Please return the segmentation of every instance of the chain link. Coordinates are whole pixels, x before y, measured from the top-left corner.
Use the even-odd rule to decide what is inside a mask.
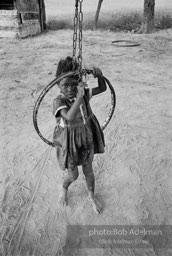
[[[77,57],[79,64],[79,68],[81,71],[82,67],[82,29],[83,17],[82,6],[83,0],[76,0],[75,3],[75,10],[74,23],[74,27],[73,44],[73,59],[76,59]],[[78,57],[77,54],[77,40],[78,42]],[[78,7],[79,5],[79,9]]]

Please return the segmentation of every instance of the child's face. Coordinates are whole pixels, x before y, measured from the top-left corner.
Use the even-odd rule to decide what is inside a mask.
[[[78,80],[74,78],[70,77],[69,77],[62,79],[60,82],[59,86],[61,93],[63,93],[65,97],[69,98],[70,99],[74,99],[72,98],[76,97],[77,93]]]

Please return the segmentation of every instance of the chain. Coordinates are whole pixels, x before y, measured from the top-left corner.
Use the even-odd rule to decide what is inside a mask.
[[[80,66],[80,70],[82,67],[82,27],[83,19],[82,4],[83,0],[79,0],[80,4],[79,15],[79,46],[78,61]]]
[[[82,69],[82,29],[83,17],[82,6],[83,0],[75,0],[75,8],[74,25],[73,43],[73,59],[76,59],[77,57],[79,64],[79,69]],[[77,40],[78,42],[78,48],[79,46],[78,52],[78,56],[76,56],[77,54]],[[78,33],[78,29],[79,27],[79,31]],[[79,39],[78,41],[78,37],[79,35]]]
[[[77,41],[77,36],[78,22],[78,0],[76,0],[75,3],[75,10],[74,23],[74,27],[73,42],[73,59],[77,58],[76,57],[76,53]]]

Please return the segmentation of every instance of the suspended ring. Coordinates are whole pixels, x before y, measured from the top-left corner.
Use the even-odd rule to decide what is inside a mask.
[[[79,73],[79,71],[71,71],[59,76],[56,78],[45,87],[39,96],[35,104],[33,112],[33,121],[34,127],[37,133],[42,140],[47,144],[53,147],[55,147],[54,143],[46,139],[41,133],[38,126],[37,118],[39,107],[43,99],[50,89],[58,82],[62,79],[63,79],[70,76],[75,75]],[[112,107],[110,109],[108,116],[101,127],[102,130],[104,130],[110,121],[113,115],[115,109],[116,103],[116,95],[113,87],[107,78],[103,76],[104,81],[107,83],[111,92],[111,103]],[[89,70],[84,70],[89,74],[92,72]]]

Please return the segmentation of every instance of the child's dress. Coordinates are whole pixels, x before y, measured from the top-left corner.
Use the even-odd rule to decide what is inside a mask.
[[[104,148],[105,146],[103,133],[99,124],[98,120],[92,112],[89,102],[91,95],[91,89],[85,89],[85,94],[82,101],[82,114],[80,108],[78,111],[74,120],[70,122],[64,119],[60,114],[60,110],[64,108],[70,109],[74,101],[67,98],[62,94],[58,95],[56,99],[54,99],[53,106],[53,113],[56,118],[57,124],[54,130],[53,139],[56,149],[57,159],[59,163],[60,168],[63,170],[67,169],[72,170],[77,166],[87,164],[92,162],[95,153],[104,153]]]

